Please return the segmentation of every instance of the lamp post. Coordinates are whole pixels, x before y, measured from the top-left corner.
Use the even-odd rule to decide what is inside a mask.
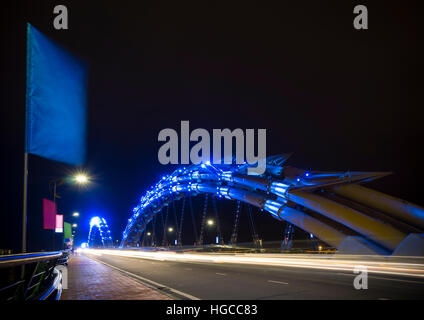
[[[150,245],[151,246],[152,245],[151,232],[147,232],[146,234],[148,238],[149,236],[148,242]]]
[[[208,227],[211,228],[215,225],[215,221],[212,219],[208,219],[206,223],[207,223]],[[216,239],[215,241],[217,243],[218,243]],[[216,238],[217,240],[217,237]]]
[[[88,175],[80,172],[81,173],[76,173],[74,176],[62,178],[53,178],[53,179],[49,181],[49,189],[52,183],[53,185],[53,201],[57,209],[56,203],[56,199],[60,198],[60,197],[57,193],[57,188],[62,185],[68,180],[70,180],[74,183],[78,185],[87,185],[90,181],[90,179]],[[52,246],[53,252],[55,249],[55,230],[53,230],[52,242]],[[71,215],[74,217],[79,217],[79,212],[75,212]],[[63,238],[62,240],[62,247],[63,245]],[[75,233],[73,230],[73,234]]]
[[[68,178],[55,178],[49,181],[49,185],[53,184],[53,200],[55,204],[57,200],[55,199],[60,198],[57,194],[57,187],[58,187],[65,183]],[[86,174],[82,173],[77,173],[77,174],[73,176],[70,178],[75,184],[82,185],[87,185],[90,181],[90,179]],[[80,214],[76,212],[72,215],[76,217]]]
[[[169,233],[171,233],[175,230],[174,229],[173,227],[169,227],[168,230]],[[169,246],[169,241],[168,243],[168,248]]]

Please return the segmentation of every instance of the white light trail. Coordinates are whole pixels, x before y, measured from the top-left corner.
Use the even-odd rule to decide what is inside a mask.
[[[420,263],[392,262],[364,259],[366,258],[354,258],[351,256],[343,256],[327,258],[298,255],[258,254],[240,254],[236,255],[216,254],[185,253],[167,252],[151,252],[130,250],[104,249],[81,249],[82,252],[99,256],[106,255],[164,261],[194,262],[207,263],[218,263],[237,264],[260,265],[316,269],[336,271],[342,271],[353,272],[355,266],[366,266],[369,273],[394,275],[401,276],[408,276],[424,278],[424,264]]]

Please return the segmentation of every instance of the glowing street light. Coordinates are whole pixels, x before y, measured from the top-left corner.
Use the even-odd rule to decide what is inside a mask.
[[[89,179],[87,175],[82,173],[76,175],[75,174],[74,179],[77,184],[84,185],[88,183],[89,181]]]
[[[73,228],[77,228],[78,225],[75,223],[73,224],[72,225]]]
[[[210,226],[214,225],[214,221],[212,219],[208,219],[210,220],[207,220],[207,224]]]
[[[149,232],[147,232],[147,236],[150,236],[152,234]]]
[[[75,212],[71,215],[74,217],[79,217],[79,213],[77,212]]]
[[[72,181],[77,184],[81,185],[85,185],[89,183],[90,179],[88,175],[83,172],[76,172],[73,176],[69,177],[58,178],[54,178],[49,181],[49,190],[52,183],[53,185],[53,200],[55,203],[57,198],[61,198],[57,195],[57,188],[66,182],[70,182]],[[76,212],[72,215],[75,217],[78,217],[80,213]]]
[[[171,227],[169,227],[168,230],[168,232],[173,232],[174,229]]]

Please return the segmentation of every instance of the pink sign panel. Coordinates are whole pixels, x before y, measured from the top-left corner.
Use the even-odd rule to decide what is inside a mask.
[[[56,215],[56,225],[55,232],[58,233],[63,233],[63,215]]]
[[[53,201],[47,199],[43,199],[43,228],[45,229],[49,229],[54,230],[56,226],[56,216],[57,212],[56,205]]]

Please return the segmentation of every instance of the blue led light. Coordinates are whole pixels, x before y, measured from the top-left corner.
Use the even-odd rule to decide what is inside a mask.
[[[284,183],[277,181],[274,182],[273,181],[270,187],[270,191],[275,194],[279,196],[284,198],[286,196],[286,192],[287,190],[290,186]]]
[[[139,205],[134,208],[132,216],[127,225],[123,234],[123,240],[130,241],[136,237],[137,232],[144,229],[146,224],[152,219],[152,212],[154,214],[161,211],[164,206],[168,206],[172,196],[176,193],[190,192],[196,194],[198,193],[209,192],[211,183],[217,187],[215,192],[216,196],[220,198],[224,197],[231,200],[235,199],[232,197],[233,183],[239,184],[239,180],[234,180],[233,175],[244,165],[212,165],[210,161],[204,161],[203,163],[185,168],[175,170],[172,174],[163,176],[161,180],[151,187],[141,199]],[[271,202],[267,202],[263,209],[268,211],[275,216],[287,201],[285,199],[287,191],[294,183],[290,182],[283,183],[283,181],[275,180],[268,176],[270,182],[272,182],[266,190],[267,194],[271,193],[278,196],[277,201]],[[300,177],[297,177],[297,182],[301,181]],[[250,188],[248,184],[245,185]]]
[[[110,230],[108,230],[108,226],[106,220],[103,218],[96,216],[90,219],[90,226],[88,238],[88,246],[90,246],[92,231],[93,227],[94,227],[98,228],[101,240],[103,245],[105,245],[105,241],[107,241],[110,237],[109,235],[105,236],[104,237],[104,233],[109,234],[110,234]],[[130,217],[129,221],[131,224],[132,219]],[[124,237],[125,235],[126,234],[124,230]]]
[[[264,209],[272,214],[273,216],[278,217],[278,214],[279,212],[286,202],[282,203],[277,201],[271,200],[267,200],[264,205],[263,209]]]

